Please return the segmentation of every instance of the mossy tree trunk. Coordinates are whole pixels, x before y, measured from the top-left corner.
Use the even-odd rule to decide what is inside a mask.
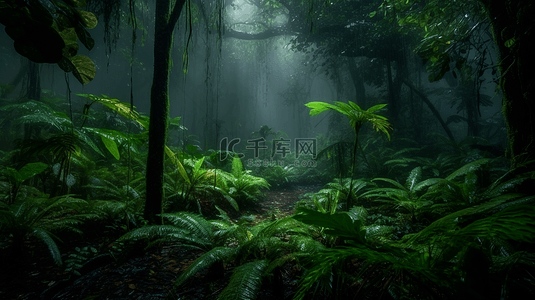
[[[488,16],[492,26],[492,31],[499,55],[500,85],[503,95],[503,112],[505,119],[509,141],[509,152],[511,160],[511,168],[516,169],[522,167],[528,162],[535,160],[535,104],[534,100],[535,78],[535,56],[531,45],[535,37],[535,31],[533,20],[535,13],[535,3],[531,0],[480,0],[487,10]]]
[[[151,89],[151,101],[149,135],[149,145],[147,162],[146,183],[146,200],[144,212],[144,217],[152,224],[161,224],[161,219],[156,216],[162,212],[162,202],[164,195],[163,185],[164,179],[164,163],[165,147],[167,138],[169,111],[169,85],[170,55],[172,47],[172,34],[179,17],[184,4],[185,0],[156,0],[155,22],[154,65],[153,83]],[[174,2],[174,6],[170,5]]]

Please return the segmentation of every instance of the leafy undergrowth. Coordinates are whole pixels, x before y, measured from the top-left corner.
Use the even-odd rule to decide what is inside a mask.
[[[0,299],[164,299],[169,296],[175,299],[215,299],[226,286],[234,268],[228,263],[218,278],[213,278],[213,273],[208,270],[200,272],[185,285],[174,291],[172,289],[176,279],[203,251],[180,248],[172,243],[167,243],[162,246],[144,250],[143,246],[135,247],[127,254],[120,255],[113,251],[118,236],[110,236],[108,231],[97,230],[99,224],[87,224],[83,237],[73,235],[71,239],[63,239],[64,243],[59,245],[64,263],[62,267],[57,266],[52,259],[44,243],[32,238],[26,242],[27,255],[19,260],[13,260],[11,253],[0,253],[3,269],[0,276]],[[295,204],[303,194],[319,190],[316,186],[303,186],[280,190],[269,191],[264,199],[256,206],[247,208],[242,215],[252,223],[258,223],[264,220],[278,219],[291,215]],[[298,286],[298,277],[302,272],[294,263],[288,262],[282,268],[282,280],[284,287],[274,287],[269,284],[264,284],[256,299],[291,298]],[[107,253],[106,248],[118,256],[96,255],[96,253]],[[119,262],[114,263],[119,257],[123,257]]]

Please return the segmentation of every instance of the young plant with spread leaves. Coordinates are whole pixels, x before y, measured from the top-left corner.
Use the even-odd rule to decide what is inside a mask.
[[[383,133],[390,139],[389,129],[391,129],[391,125],[386,117],[374,113],[387,105],[385,104],[378,104],[366,110],[361,109],[357,104],[351,101],[347,103],[335,101],[334,104],[331,104],[323,102],[309,102],[304,105],[310,108],[310,115],[314,116],[328,110],[333,110],[344,115],[348,118],[350,126],[354,130],[355,138],[352,152],[351,169],[351,179],[354,175],[359,134],[361,128],[365,123],[370,123],[375,130]],[[347,207],[350,208],[352,204],[350,197],[347,200]]]

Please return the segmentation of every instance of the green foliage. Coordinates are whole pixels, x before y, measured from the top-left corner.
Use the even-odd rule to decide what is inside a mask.
[[[95,43],[86,29],[91,29],[97,26],[97,18],[93,13],[77,9],[80,5],[64,2],[53,1],[46,4],[38,1],[30,3],[15,1],[3,1],[0,7],[0,19],[2,24],[6,26],[6,32],[14,41],[15,50],[21,55],[37,63],[57,63],[60,68],[66,72],[73,72],[73,74],[81,84],[86,84],[94,78],[96,71],[94,63],[87,56],[77,55],[79,49],[78,40],[90,51]]]
[[[19,251],[23,250],[24,241],[33,236],[45,243],[49,250],[53,259],[58,265],[62,265],[61,255],[56,243],[53,239],[57,239],[53,232],[66,230],[81,233],[77,227],[83,222],[78,218],[70,214],[74,209],[80,209],[86,202],[67,195],[64,196],[46,199],[40,198],[18,201],[8,206],[4,209],[0,210],[0,232],[2,236],[11,239],[11,246],[15,253],[21,254]]]
[[[359,138],[359,132],[363,124],[370,123],[377,132],[383,132],[388,138],[390,141],[390,135],[388,131],[391,129],[391,125],[386,117],[374,113],[387,105],[385,104],[378,104],[366,110],[361,109],[356,103],[349,101],[346,103],[335,101],[334,104],[335,105],[323,102],[310,102],[305,104],[305,106],[309,107],[311,116],[317,115],[328,110],[333,110],[345,115],[348,119],[351,127],[354,131],[355,137],[352,153],[351,168],[350,176],[351,174],[350,186],[349,191],[353,190],[353,182],[352,180],[355,173],[355,167],[357,151],[357,147]],[[347,208],[352,207],[352,200],[349,192],[346,203]]]
[[[386,117],[375,114],[375,112],[385,107],[387,104],[378,104],[366,110],[361,109],[357,104],[351,101],[347,103],[335,101],[334,104],[335,105],[323,102],[310,102],[304,105],[311,108],[310,115],[314,116],[330,109],[338,112],[344,115],[348,118],[351,128],[354,128],[356,135],[363,124],[370,123],[375,130],[384,133],[390,140],[390,135],[388,131],[392,128]]]
[[[120,187],[109,181],[103,180],[104,185],[89,185],[96,197],[89,202],[87,214],[93,214],[98,219],[102,219],[127,230],[132,227],[136,227],[140,224],[144,199],[137,190],[140,188],[124,185]]]
[[[344,212],[332,214],[328,214],[306,209],[301,209],[293,218],[306,224],[313,225],[325,228],[325,233],[345,238],[353,239],[359,242],[364,242],[366,231],[362,229],[362,220],[352,218],[350,213]]]
[[[422,180],[422,167],[416,167],[411,172],[407,178],[405,184],[403,185],[391,179],[385,178],[376,178],[372,181],[380,181],[388,183],[394,187],[381,187],[375,188],[366,193],[362,196],[373,199],[378,202],[386,204],[397,209],[402,209],[402,211],[409,214],[413,222],[417,222],[418,213],[422,208],[431,204],[425,197],[425,193],[429,187],[440,181],[440,178],[434,178]]]
[[[419,1],[394,0],[387,4],[383,3],[379,8],[390,21],[399,23],[398,30],[405,34],[417,35],[420,41],[415,50],[427,63],[427,69],[430,73],[429,80],[434,81],[440,80],[450,69],[450,65],[455,65],[454,76],[456,72],[465,77],[472,71],[468,61],[471,51],[478,51],[483,58],[489,44],[482,41],[480,27],[486,17],[481,5],[478,1],[429,1],[422,5]],[[484,59],[477,63],[484,63]]]
[[[260,177],[264,178],[270,185],[270,186],[279,187],[287,186],[297,181],[298,179],[298,175],[297,168],[291,165],[282,166],[278,165],[263,168],[260,172]]]
[[[64,264],[65,269],[64,270],[68,272],[72,272],[74,275],[81,276],[79,271],[83,266],[85,262],[94,257],[98,254],[98,250],[91,246],[87,246],[82,248],[78,247],[74,248],[75,252],[68,255],[67,259],[65,259]]]
[[[169,213],[161,214],[162,218],[170,225],[153,225],[137,228],[125,234],[116,241],[121,242],[126,242],[143,240],[147,242],[147,248],[167,242],[182,242],[181,247],[193,248],[207,250],[213,248],[214,231],[211,223],[198,215],[186,212],[178,212],[176,213]]]
[[[45,164],[40,162],[36,162],[34,163],[28,163],[18,170],[8,167],[0,171],[0,175],[4,176],[8,181],[10,185],[9,188],[7,203],[10,204],[16,201],[18,193],[20,189],[23,182],[39,174],[45,170],[49,166]]]
[[[234,270],[229,283],[218,297],[222,299],[252,299],[262,284],[263,279],[287,261],[295,260],[303,256],[308,256],[323,247],[310,237],[311,232],[309,228],[291,218],[285,218],[270,222],[266,222],[250,227],[245,223],[234,223],[222,212],[222,220],[211,222],[214,227],[215,243],[212,248],[195,260],[178,278],[175,285],[177,287],[186,283],[186,281],[198,272],[211,266],[225,262],[234,262],[237,266]]]
[[[258,291],[259,291],[262,284],[262,280],[263,274],[268,265],[268,262],[264,260],[256,260],[244,264],[235,268],[227,286],[221,293],[218,298],[222,300],[227,299],[237,299],[250,300],[256,299]]]
[[[205,155],[199,159],[191,158],[184,159],[182,164],[176,157],[176,162],[174,163],[172,172],[164,175],[166,179],[165,187],[170,191],[169,199],[174,199],[171,201],[176,201],[175,206],[191,209],[194,204],[197,211],[202,214],[200,202],[201,198],[212,197],[216,198],[218,197],[223,198],[237,211],[240,209],[235,199],[227,194],[224,188],[226,183],[222,174],[226,172],[215,169],[206,169],[202,167],[205,162]]]
[[[271,186],[264,178],[253,176],[250,170],[244,170],[243,165],[240,158],[236,156],[233,158],[232,165],[232,169],[230,173],[222,171],[218,171],[218,185],[224,193],[227,196],[233,199],[241,206],[246,206],[259,200],[263,195],[263,189],[267,189]]]

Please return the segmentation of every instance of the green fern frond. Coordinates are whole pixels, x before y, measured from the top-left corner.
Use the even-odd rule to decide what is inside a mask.
[[[295,300],[300,300],[304,299],[307,293],[318,280],[323,277],[330,277],[332,273],[332,268],[347,258],[346,254],[336,250],[325,249],[319,253],[314,256],[310,258],[311,263],[310,263],[312,267],[309,269],[307,271],[301,279],[299,288],[293,298]]]
[[[24,104],[25,109],[33,107],[28,113],[18,118],[17,122],[24,124],[38,124],[51,126],[57,129],[58,131],[63,132],[72,127],[72,123],[69,117],[64,113],[56,111],[51,108],[47,105],[42,102],[35,101],[31,100]]]
[[[487,164],[492,160],[490,159],[485,158],[466,164],[460,168],[455,171],[445,178],[447,180],[452,180],[459,176],[468,174],[480,169],[483,165]]]
[[[237,248],[225,247],[215,247],[202,255],[193,262],[176,280],[174,284],[175,288],[181,285],[188,279],[195,275],[198,272],[208,267],[217,262],[225,261],[229,261],[234,257],[237,252]]]
[[[417,162],[417,160],[412,158],[401,158],[397,159],[394,159],[388,160],[382,164],[387,165],[394,165],[393,167],[401,166],[405,167],[409,165],[411,163]]]
[[[255,260],[235,268],[227,286],[221,293],[218,298],[222,300],[251,300],[256,299],[258,291],[259,291],[262,284],[262,279],[264,271],[268,265],[267,261],[263,260]]]
[[[518,187],[522,184],[527,181],[532,180],[530,176],[522,175],[521,176],[504,181],[501,180],[504,178],[500,178],[493,183],[484,193],[483,196],[487,198],[492,198],[508,193],[514,193]]]
[[[196,214],[185,212],[178,212],[174,213],[167,213],[161,214],[162,217],[183,230],[186,230],[197,236],[207,240],[213,239],[213,231],[212,224],[201,216]]]
[[[376,181],[383,181],[389,183],[393,185],[397,188],[401,190],[407,190],[407,188],[401,184],[394,180],[387,178],[375,178],[371,181],[375,182]]]
[[[32,235],[41,240],[46,244],[54,260],[57,264],[61,264],[61,257],[57,246],[54,239],[58,239],[53,234],[54,231],[67,230],[74,232],[81,232],[77,227],[82,221],[69,215],[73,209],[79,208],[85,201],[67,196],[46,199],[35,198],[13,204],[8,206],[7,210],[0,211],[0,233],[13,236],[14,247],[23,247],[22,243],[25,238]]]
[[[117,238],[117,242],[132,241],[143,240],[163,237],[172,234],[184,234],[184,230],[171,225],[151,225],[135,229],[125,234],[118,239]]]
[[[49,250],[55,263],[61,267],[62,263],[61,254],[57,245],[51,236],[50,232],[47,231],[41,228],[35,228],[33,232],[33,234],[45,243]]]
[[[421,167],[417,167],[412,170],[407,178],[405,185],[406,188],[410,191],[414,190],[413,189],[416,185],[418,183],[421,181],[422,173],[422,169]]]
[[[417,192],[423,191],[424,189],[432,187],[438,184],[444,180],[440,178],[430,178],[417,183],[414,187],[413,185],[412,191]]]
[[[508,214],[507,208],[510,206],[513,214],[517,213],[516,208],[526,205],[532,205],[535,200],[535,196],[530,196],[520,197],[516,194],[510,195],[506,195],[495,198],[491,201],[457,211],[449,214],[435,221],[419,232],[407,236],[407,245],[414,245],[432,241],[447,240],[448,237],[455,236],[457,232],[464,232],[458,230],[468,226],[479,220],[474,226],[469,228],[484,230],[480,225],[487,224],[493,218],[499,218],[496,220],[501,220],[500,213]],[[525,219],[526,215],[519,219],[524,221],[527,227],[523,227],[516,223],[516,225],[530,232],[528,224],[532,224]],[[496,227],[493,231],[489,229],[485,229],[488,234],[498,234],[501,227]],[[512,237],[521,239],[522,235],[518,236],[511,232]],[[528,216],[534,213],[530,210],[526,210]],[[491,217],[491,219],[485,220],[486,217]],[[517,212],[520,213],[519,217],[522,216],[522,212]],[[515,225],[514,221],[510,221],[514,223],[509,225]],[[500,236],[504,238],[505,234]],[[471,231],[464,231],[467,233]]]
[[[524,205],[511,206],[491,216],[475,221],[467,226],[456,232],[454,236],[475,236],[488,239],[497,238],[505,240],[521,241],[529,243],[535,243],[535,208],[530,204]]]
[[[310,231],[310,229],[302,223],[291,217],[286,217],[271,222],[269,223],[259,231],[255,235],[266,237],[284,234],[285,235],[307,235]],[[261,227],[259,225],[254,227]]]
[[[232,161],[232,168],[231,172],[232,174],[235,178],[239,178],[243,173],[243,165],[240,158],[237,156],[235,156]]]

